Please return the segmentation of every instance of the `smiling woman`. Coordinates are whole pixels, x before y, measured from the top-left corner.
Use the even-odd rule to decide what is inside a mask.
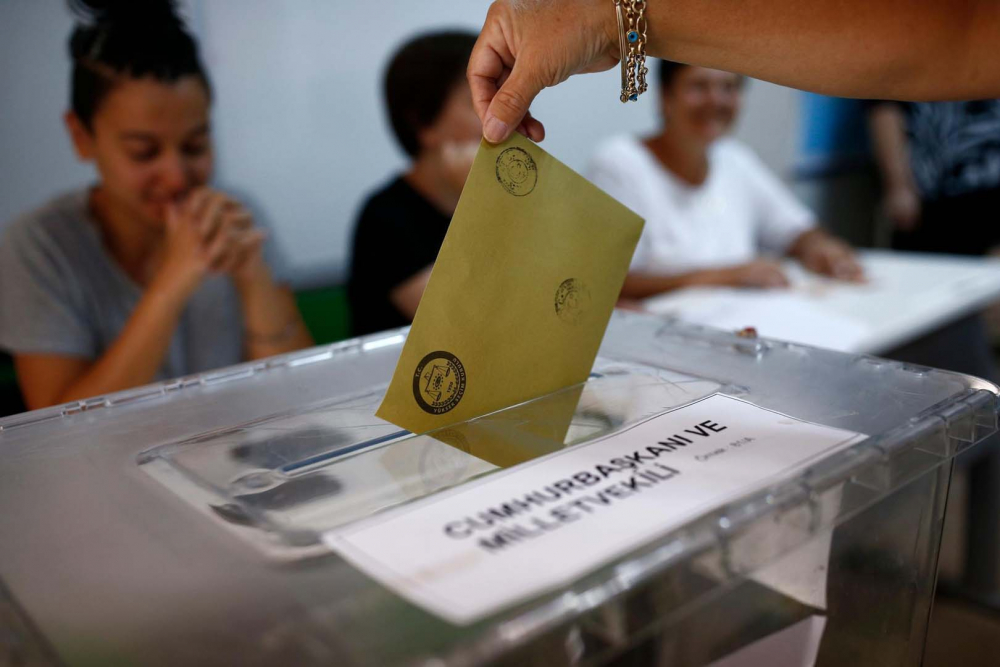
[[[657,66],[662,127],[658,133],[644,138],[620,136],[599,147],[587,173],[593,182],[647,220],[621,294],[625,299],[641,299],[679,288],[701,286],[772,288],[787,285],[787,280],[777,263],[758,257],[763,252],[794,257],[811,270],[841,279],[859,279],[862,275],[850,247],[821,230],[813,214],[795,199],[790,191],[747,146],[728,136],[742,106],[743,77],[735,73],[663,61]]]
[[[61,196],[10,224],[0,247],[0,347],[13,354],[26,404],[33,409],[300,348],[312,343],[288,290],[275,282],[263,253],[264,235],[244,205],[209,186],[213,168],[210,113],[211,87],[194,42],[170,0],[74,0],[69,4],[81,19],[69,40],[73,65],[71,107],[64,119],[79,158],[95,165],[100,178],[93,187]]]

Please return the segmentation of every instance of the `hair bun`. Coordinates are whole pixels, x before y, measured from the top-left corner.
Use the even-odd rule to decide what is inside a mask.
[[[104,27],[132,24],[142,24],[146,26],[173,27],[184,29],[184,23],[176,11],[176,0],[68,0],[71,11],[84,22]]]

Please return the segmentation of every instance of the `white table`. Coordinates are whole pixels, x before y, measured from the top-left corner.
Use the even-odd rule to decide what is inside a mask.
[[[727,288],[689,288],[647,299],[644,305],[650,312],[694,323],[728,329],[755,327],[761,336],[856,353],[881,354],[978,310],[1000,298],[1000,259],[868,250],[859,253],[869,281],[860,285],[838,282],[809,273],[792,261],[785,266],[793,287],[783,290],[758,290]]]

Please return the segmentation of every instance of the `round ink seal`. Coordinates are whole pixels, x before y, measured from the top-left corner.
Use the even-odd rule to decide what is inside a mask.
[[[585,284],[575,278],[570,278],[561,283],[556,292],[554,302],[555,312],[562,321],[571,324],[576,324],[584,317],[591,303],[591,295]]]
[[[461,361],[453,354],[443,351],[437,351],[426,355],[416,367],[413,378],[413,394],[418,405],[426,412],[433,414],[443,414],[453,409],[463,397],[466,386],[466,373]]]
[[[538,177],[538,172],[536,164],[531,156],[523,149],[516,147],[511,147],[501,152],[496,161],[496,179],[509,193],[515,196],[524,196],[529,194],[534,190]]]

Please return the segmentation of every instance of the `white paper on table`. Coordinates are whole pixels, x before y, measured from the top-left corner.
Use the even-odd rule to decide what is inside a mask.
[[[860,434],[805,422],[723,394],[714,394],[592,442],[573,447],[324,534],[324,542],[362,570],[411,601],[452,622],[462,624],[473,622],[519,601],[559,587],[714,508],[773,482],[863,438]]]
[[[647,309],[654,314],[674,316],[686,322],[730,330],[740,330],[746,327],[754,327],[760,336],[842,351],[854,351],[870,333],[869,327],[862,322],[845,315],[824,309],[809,296],[792,291],[758,291],[727,289],[690,289],[680,297],[674,296],[650,299],[646,304]]]

